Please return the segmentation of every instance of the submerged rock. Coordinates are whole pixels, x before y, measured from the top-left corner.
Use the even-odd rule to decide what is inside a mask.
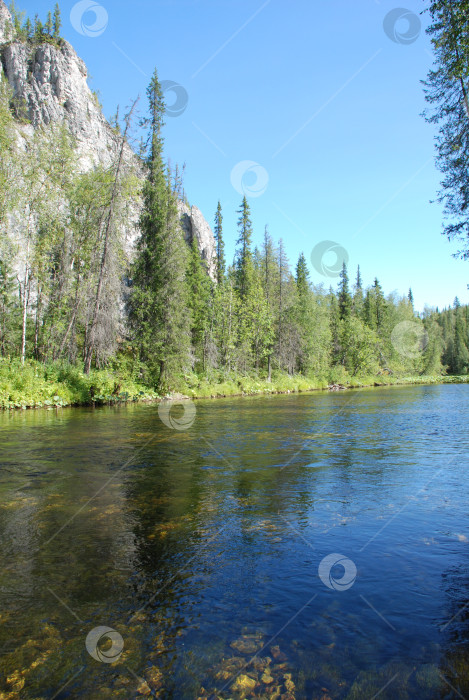
[[[232,648],[241,653],[247,655],[253,655],[262,648],[262,641],[257,638],[256,635],[243,635],[242,637],[236,640],[230,644]]]
[[[257,682],[255,679],[251,677],[246,674],[240,674],[236,679],[231,688],[232,692],[237,692],[242,691],[240,692],[253,691],[257,684]]]
[[[274,679],[273,678],[268,671],[265,671],[262,676],[261,679],[262,682],[267,685],[272,683]]]
[[[281,651],[279,646],[277,645],[272,647],[271,648],[270,650],[273,657],[277,662],[282,663],[287,661],[287,656]]]

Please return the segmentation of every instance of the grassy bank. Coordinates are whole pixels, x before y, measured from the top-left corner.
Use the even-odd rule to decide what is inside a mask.
[[[185,388],[185,393],[192,398],[215,398],[219,397],[263,394],[292,393],[323,390],[336,383],[335,379],[327,379],[309,378],[297,375],[293,376],[282,374],[273,377],[272,382],[259,378],[241,377],[228,381],[217,383],[211,383],[201,382],[196,388]],[[350,377],[343,376],[340,385],[349,389],[376,386],[389,386],[394,385],[417,384],[468,383],[469,376],[453,376],[449,375],[427,376],[417,376],[399,377],[387,375],[376,376]]]
[[[30,360],[23,365],[17,360],[0,359],[0,408],[6,409],[23,408],[35,408],[57,406],[102,404],[133,400],[152,400],[157,398],[157,394],[120,373],[106,370],[95,370],[86,375],[79,368],[59,363],[44,365]]]
[[[18,360],[0,359],[0,409],[19,409],[49,407],[60,407],[72,405],[100,405],[133,401],[152,401],[161,398],[158,393],[139,383],[121,371],[95,370],[86,376],[79,368],[59,363],[45,365],[29,360],[22,366]],[[259,377],[241,377],[234,375],[211,380],[199,379],[194,375],[184,378],[176,390],[191,398],[210,398],[231,396],[302,392],[325,389],[331,384],[339,383],[349,388],[403,384],[429,384],[469,382],[469,376],[425,376],[399,377],[386,375],[351,378],[332,370],[326,378],[309,378],[298,375],[292,376],[282,373],[274,373],[271,382]]]

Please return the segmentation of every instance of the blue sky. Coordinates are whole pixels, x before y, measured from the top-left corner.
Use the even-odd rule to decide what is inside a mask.
[[[131,3],[120,0],[99,0],[98,17],[89,10],[77,25],[77,9],[70,20],[73,1],[62,2],[63,33],[88,65],[91,87],[99,92],[106,116],[113,114],[118,103],[122,109],[139,93],[141,113],[146,109],[145,90],[155,65],[161,78],[182,85],[181,98],[187,93],[187,108],[178,116],[167,116],[165,131],[166,151],[173,163],[186,163],[185,188],[190,202],[198,206],[212,225],[218,199],[222,201],[228,257],[234,256],[237,213],[244,186],[252,209],[255,244],[260,244],[266,223],[274,239],[283,238],[292,265],[302,250],[309,261],[312,249],[323,240],[334,241],[347,251],[351,277],[359,263],[366,284],[377,276],[386,292],[406,293],[411,284],[417,307],[450,305],[456,295],[468,304],[469,263],[451,258],[456,248],[441,235],[442,217],[441,206],[429,202],[436,197],[440,176],[434,165],[434,130],[420,115],[425,106],[421,83],[433,61],[423,15],[420,33],[403,18],[387,25],[397,41],[392,41],[383,29],[383,20],[396,6],[395,0],[186,0],[142,0]],[[44,16],[54,2],[24,0],[18,4],[30,14]],[[429,4],[420,0],[403,0],[411,22]],[[313,282],[335,285],[338,280],[323,276],[310,266]],[[97,25],[94,35],[87,37],[93,24]],[[236,166],[247,161],[259,165],[249,166]],[[176,93],[167,92],[168,104]]]

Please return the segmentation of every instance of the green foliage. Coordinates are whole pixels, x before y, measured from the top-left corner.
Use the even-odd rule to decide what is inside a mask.
[[[223,227],[223,218],[221,204],[219,200],[215,217],[214,235],[216,246],[216,259],[217,279],[218,285],[222,284],[225,278],[226,266],[226,262],[224,252]]]
[[[35,45],[42,43],[50,43],[56,46],[60,47],[63,42],[60,32],[62,25],[60,10],[58,3],[55,6],[53,16],[50,10],[47,15],[46,22],[42,23],[38,15],[35,15],[34,24],[32,23],[30,18],[26,16],[24,11],[19,11],[16,6],[14,0],[12,0],[9,8],[12,19],[13,27],[13,32],[9,39],[23,41]]]
[[[245,299],[250,291],[250,286],[252,282],[253,267],[251,246],[252,232],[252,225],[250,208],[246,196],[244,196],[240,209],[238,211],[239,216],[238,223],[239,236],[237,242],[238,247],[236,255],[236,277],[237,289],[241,299]]]
[[[342,320],[341,337],[341,343],[345,350],[345,367],[352,377],[361,374],[377,374],[379,371],[378,350],[379,339],[375,331],[365,325],[361,319],[356,317],[350,317]]]
[[[60,32],[62,25],[60,10],[58,3],[56,3],[54,9],[53,32],[53,37],[55,41],[60,41]]]
[[[469,370],[469,312],[468,307],[462,307],[456,297],[453,307],[445,310],[440,314],[435,314],[429,319],[438,323],[442,335],[441,344],[443,344],[442,362],[450,373],[455,374],[467,374]]]
[[[94,370],[87,376],[78,368],[62,362],[43,364],[29,359],[23,366],[18,359],[0,358],[0,408],[57,407],[92,403],[103,404],[142,400],[151,400],[157,398],[157,394],[149,390],[121,371]]]
[[[428,10],[432,21],[427,30],[432,42],[435,60],[435,68],[429,71],[425,87],[425,97],[429,104],[433,106],[433,110],[425,115],[428,122],[440,125],[436,142],[436,163],[443,175],[438,201],[444,203],[444,210],[447,220],[443,233],[450,238],[462,242],[462,247],[457,254],[464,258],[469,258],[469,127],[469,0],[432,0]]]
[[[190,250],[189,259],[186,276],[188,288],[188,304],[191,314],[191,331],[192,347],[195,359],[194,366],[202,372],[206,369],[208,350],[209,331],[212,312],[211,298],[213,294],[212,285],[205,266],[202,261],[196,240],[193,239]]]
[[[352,307],[352,300],[349,289],[349,282],[346,263],[344,261],[340,275],[340,280],[338,297],[339,315],[340,320],[346,320],[350,318]]]
[[[0,82],[0,225],[2,224],[8,211],[12,209],[16,201],[14,181],[15,177],[14,167],[15,161],[15,147],[14,122],[10,108],[11,92],[5,80]]]
[[[185,244],[176,202],[185,198],[181,171],[165,166],[163,131],[165,106],[156,70],[149,87],[148,139],[141,150],[146,177],[142,188],[124,157],[131,112],[125,118],[125,130],[114,128],[120,151],[107,168],[97,167],[83,174],[78,167],[75,144],[65,125],[52,125],[33,132],[23,128],[24,148],[16,149],[14,112],[19,121],[25,117],[24,105],[15,105],[5,83],[0,84],[0,225],[7,230],[10,211],[18,212],[19,245],[9,235],[0,237],[0,348],[3,406],[14,406],[115,401],[122,395],[151,397],[167,391],[181,391],[195,396],[305,390],[333,383],[355,386],[371,383],[435,380],[446,372],[465,377],[469,371],[469,309],[455,300],[454,307],[440,312],[428,308],[420,316],[414,309],[412,296],[385,295],[377,278],[366,288],[359,270],[352,286],[344,264],[337,289],[326,290],[312,284],[305,256],[301,253],[293,272],[282,241],[275,243],[265,227],[261,246],[252,250],[254,234],[250,207],[245,196],[238,211],[238,234],[235,263],[227,269],[221,203],[215,217],[216,279],[211,280],[195,239]],[[43,26],[37,17],[34,30],[15,9],[16,33],[26,28],[27,40],[56,40],[61,27],[58,7]],[[129,222],[129,204],[143,193],[143,207],[139,223],[140,235],[131,267],[124,249],[124,234]],[[121,313],[123,296],[127,304],[128,315]]]
[[[171,388],[178,374],[188,368],[190,344],[190,317],[188,312],[187,297],[186,271],[188,255],[178,218],[176,203],[169,176],[163,164],[163,140],[161,132],[165,107],[161,88],[156,69],[147,92],[149,103],[149,117],[146,122],[149,127],[148,175],[144,187],[144,201],[140,224],[141,235],[138,244],[138,252],[133,271],[133,289],[129,306],[134,340],[139,347],[140,358],[146,369],[146,381],[159,388]]]

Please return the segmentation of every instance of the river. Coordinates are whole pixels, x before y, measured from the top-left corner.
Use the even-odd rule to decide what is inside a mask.
[[[33,699],[98,698],[262,698],[279,699],[446,698],[469,697],[469,433],[469,388],[468,384],[377,388],[343,392],[199,401],[167,412],[156,405],[7,412],[0,415],[0,525],[2,549],[0,600],[0,697]]]

